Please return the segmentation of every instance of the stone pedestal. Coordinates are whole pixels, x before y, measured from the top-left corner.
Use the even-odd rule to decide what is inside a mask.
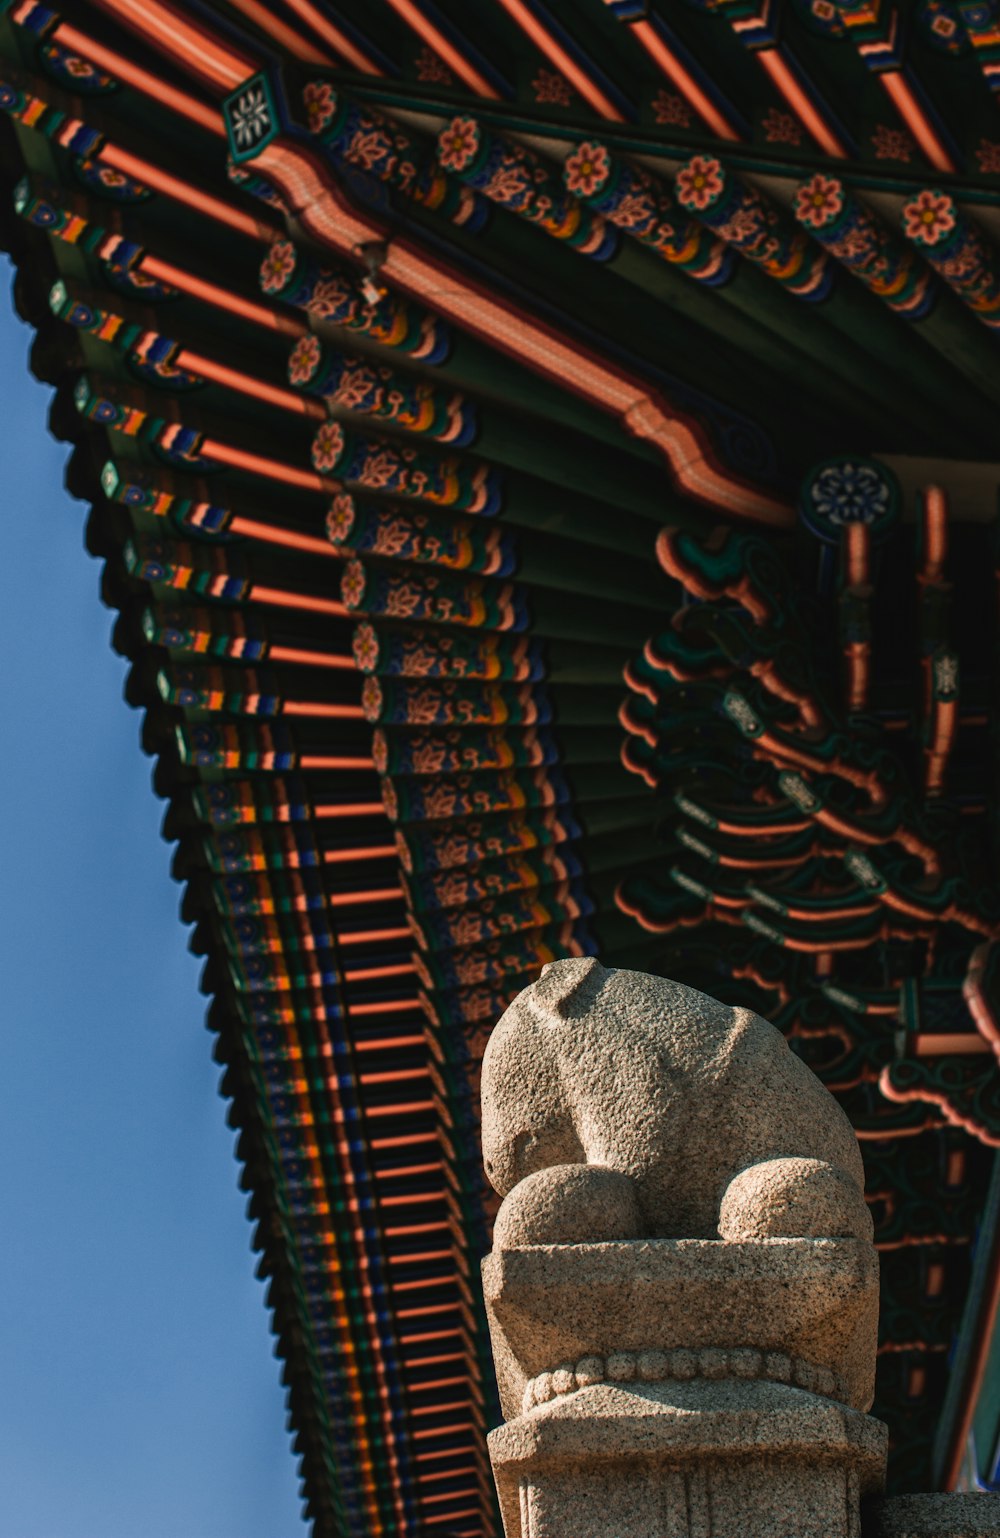
[[[694,1239],[612,1241],[603,1243],[542,1245],[495,1251],[482,1261],[482,1280],[503,1412],[509,1420],[549,1391],[543,1375],[569,1371],[575,1388],[607,1376],[624,1382],[637,1372],[691,1378],[716,1354],[717,1367],[707,1366],[707,1376],[725,1377],[724,1352],[744,1353],[732,1375],[743,1378],[766,1377],[837,1395],[855,1408],[868,1409],[873,1396],[878,1300],[878,1257],[871,1244],[857,1239],[775,1239],[738,1242]],[[532,1383],[535,1397],[524,1398]]]
[[[695,1379],[647,1384],[598,1384],[547,1401],[491,1433],[489,1444],[507,1538],[746,1538],[860,1538],[860,1497],[881,1490],[885,1457],[886,1429],[870,1417],[794,1386],[761,1380]]]
[[[881,1492],[886,1449],[886,1428],[862,1412],[870,1402],[877,1303],[877,1257],[863,1241],[778,1239],[761,1241],[662,1240],[538,1246],[494,1252],[483,1264],[484,1287],[506,1423],[488,1439],[507,1538],[788,1538],[860,1538],[860,1498]]]

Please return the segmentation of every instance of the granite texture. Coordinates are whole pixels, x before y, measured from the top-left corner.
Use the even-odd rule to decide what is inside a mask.
[[[867,1504],[864,1513],[864,1538],[1000,1538],[1000,1495],[983,1492],[968,1493],[944,1493],[902,1496],[873,1501]]]
[[[854,1239],[812,1240],[779,1239],[738,1243],[702,1240],[621,1241],[603,1244],[552,1245],[493,1251],[483,1262],[482,1277],[503,1411],[508,1419],[520,1413],[528,1380],[561,1365],[628,1352],[748,1348],[794,1356],[833,1373],[852,1407],[868,1409],[873,1393],[878,1300],[878,1263],[873,1246]]]
[[[885,1428],[874,1419],[795,1387],[773,1383],[694,1380],[666,1385],[597,1385],[539,1407],[490,1433],[489,1444],[507,1538],[637,1538],[790,1538],[860,1538],[859,1497],[881,1489],[886,1440]]]
[[[858,1190],[856,1182],[844,1172],[823,1161],[801,1158],[786,1158],[761,1162],[739,1173],[727,1186],[720,1204],[718,1227],[722,1239],[763,1239],[792,1235],[799,1237],[853,1237],[871,1239],[873,1230],[867,1206],[864,1213],[867,1223],[860,1218],[857,1202]]]
[[[482,1064],[483,1144],[486,1175],[505,1198],[527,1177],[548,1170],[547,1234],[532,1226],[536,1242],[562,1242],[558,1182],[566,1179],[566,1203],[579,1222],[583,1187],[556,1173],[558,1166],[598,1166],[634,1180],[643,1237],[718,1237],[720,1206],[726,1206],[728,1238],[757,1237],[764,1222],[769,1237],[823,1234],[824,1221],[834,1224],[834,1234],[871,1239],[871,1221],[863,1197],[863,1168],[856,1138],[843,1110],[803,1063],[790,1052],[782,1034],[752,1011],[726,1006],[688,987],[646,974],[606,969],[591,957],[549,963],[539,980],[517,996],[492,1033]],[[769,1171],[755,1205],[752,1167],[776,1160],[786,1161],[784,1171]],[[731,1202],[724,1199],[735,1176],[741,1180]],[[595,1182],[593,1200],[600,1205],[606,1194]],[[818,1167],[830,1167],[825,1183]]]
[[[541,1170],[524,1178],[499,1208],[494,1227],[494,1250],[501,1250],[548,1243],[557,1229],[560,1243],[571,1244],[637,1238],[642,1230],[635,1183],[626,1175],[602,1167],[577,1164]]]

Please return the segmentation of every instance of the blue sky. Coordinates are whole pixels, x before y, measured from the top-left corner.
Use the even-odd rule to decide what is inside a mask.
[[[139,741],[140,717],[122,701],[125,665],[110,649],[112,615],[99,601],[100,566],[84,550],[85,505],[71,500],[61,484],[66,453],[45,431],[50,392],[27,374],[28,329],[15,318],[6,291],[0,304],[0,437],[3,472],[2,603],[4,751],[0,755],[2,1009],[0,1099],[0,1536],[18,1538],[291,1538],[304,1533],[277,1361],[250,1245],[250,1231],[197,983],[200,964],[188,952],[157,801]]]

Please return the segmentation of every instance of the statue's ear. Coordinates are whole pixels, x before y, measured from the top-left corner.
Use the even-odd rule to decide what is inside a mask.
[[[566,958],[546,964],[539,978],[530,990],[531,1006],[542,1024],[547,1020],[576,1018],[588,1012],[611,973],[594,957]]]

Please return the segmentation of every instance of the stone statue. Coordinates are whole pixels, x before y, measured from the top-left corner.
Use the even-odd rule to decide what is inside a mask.
[[[505,1425],[489,1434],[506,1538],[860,1538],[860,1499],[882,1489],[886,1433],[871,1416],[878,1300],[878,1269],[857,1141],[841,1109],[767,1021],[662,978],[605,968],[590,958],[555,962],[509,1006],[490,1039],[482,1066],[483,1144],[486,1173],[502,1198],[483,1281]],[[891,1535],[893,1502],[882,1502],[881,1532]]]
[[[520,993],[498,1023],[485,1051],[482,1079],[484,1160],[487,1176],[505,1201],[496,1220],[496,1246],[641,1238],[872,1237],[872,1223],[864,1199],[864,1172],[855,1134],[842,1110],[774,1027],[747,1009],[730,1008],[688,987],[644,974],[604,969],[593,957],[550,963],[537,983]]]

